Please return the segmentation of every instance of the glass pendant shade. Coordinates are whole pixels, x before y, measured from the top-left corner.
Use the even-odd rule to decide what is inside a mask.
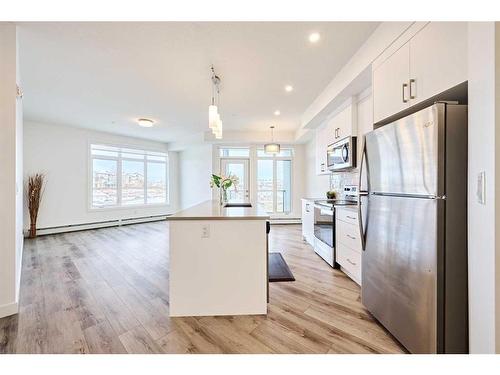
[[[216,139],[222,139],[222,121],[220,120],[220,116],[219,116],[214,133]]]
[[[211,79],[212,83],[212,92],[211,105],[209,105],[209,127],[212,131],[212,132],[216,139],[222,139],[222,123],[218,109],[218,106],[215,104],[219,104],[219,89],[220,79],[215,73],[213,66],[211,68],[212,75]]]
[[[280,152],[280,145],[275,143],[271,143],[269,144],[265,144],[264,147],[264,152],[267,154],[279,154]]]
[[[213,105],[210,105],[209,108],[209,128],[213,130],[217,125],[217,121],[219,117],[218,110],[217,106]]]
[[[267,144],[264,145],[264,153],[267,154],[275,155],[280,153],[280,144],[274,142],[274,126],[272,126],[270,127],[271,131],[271,143]]]

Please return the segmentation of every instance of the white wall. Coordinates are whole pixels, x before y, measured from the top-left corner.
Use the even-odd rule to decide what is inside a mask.
[[[22,217],[19,213],[23,203],[22,190],[22,158],[20,145],[22,141],[22,116],[17,116],[20,112],[20,99],[16,99],[16,88],[18,76],[17,61],[17,47],[16,28],[14,24],[0,22],[0,149],[0,275],[0,317],[16,313],[18,308],[18,282],[20,274],[20,267],[23,241],[22,234]]]
[[[495,130],[495,82],[499,79],[495,75],[495,53],[499,53],[500,42],[498,37],[495,41],[495,23],[469,23],[468,59],[469,95],[469,193],[468,209],[469,287],[469,329],[471,353],[491,353],[500,352],[500,347],[495,345],[495,325],[497,324],[495,314],[495,276],[500,270],[495,268],[495,261],[500,256],[495,236],[496,215],[495,208],[495,186],[496,182],[495,167],[495,140],[497,136]],[[483,170],[486,174],[486,205],[479,204],[476,199],[477,175]],[[497,326],[497,341],[500,333]]]
[[[301,205],[301,200],[306,194],[306,177],[305,179],[307,165],[306,148],[304,144],[298,144],[293,146],[294,150],[293,168],[292,175],[292,212],[287,216],[295,218],[300,218],[302,206]]]
[[[316,147],[315,136],[313,136],[311,140],[304,145],[305,163],[305,191],[304,198],[324,198],[326,191],[330,190],[330,179],[329,175],[316,175]]]
[[[205,201],[212,199],[212,191],[209,185],[212,169],[212,144],[197,144],[190,146],[184,150],[179,152],[179,177],[180,199],[180,208],[184,209]]]
[[[38,172],[46,173],[46,186],[40,209],[37,227],[42,228],[99,222],[108,220],[166,214],[176,210],[178,193],[177,182],[177,153],[169,153],[170,204],[165,206],[126,208],[113,208],[102,210],[89,210],[89,146],[91,142],[135,147],[153,150],[167,151],[167,144],[149,141],[67,126],[26,122],[24,130],[24,162],[25,176]],[[25,226],[29,227],[29,216],[25,209]]]
[[[23,207],[24,209],[23,168],[23,109],[22,98],[18,97],[16,101],[16,295],[18,300],[20,286],[22,263],[22,259],[24,240],[23,230],[24,222]],[[16,77],[17,85],[22,89],[22,84],[19,65],[19,47],[16,42]]]

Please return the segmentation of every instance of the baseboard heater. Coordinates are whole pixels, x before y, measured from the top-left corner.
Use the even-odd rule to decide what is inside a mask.
[[[102,228],[107,227],[120,226],[134,224],[157,221],[165,220],[167,216],[170,216],[170,213],[165,215],[156,215],[139,217],[127,218],[95,222],[84,223],[40,228],[37,228],[37,235],[44,235],[69,232],[86,230]],[[29,232],[26,228],[23,235],[28,236]]]
[[[271,218],[270,220],[270,224],[300,224],[301,222],[301,218]]]

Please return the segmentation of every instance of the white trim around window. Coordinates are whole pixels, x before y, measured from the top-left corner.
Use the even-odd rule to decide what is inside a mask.
[[[112,145],[95,142],[89,142],[88,147],[88,209],[92,211],[123,209],[133,209],[146,207],[165,206],[169,205],[169,166],[168,153],[164,151],[147,150],[134,147]],[[150,175],[157,179],[153,181],[148,178],[148,170]],[[124,175],[124,165],[130,171]],[[96,165],[95,161],[99,161],[100,165]],[[129,203],[124,203],[125,198]],[[128,182],[123,181],[125,177]]]

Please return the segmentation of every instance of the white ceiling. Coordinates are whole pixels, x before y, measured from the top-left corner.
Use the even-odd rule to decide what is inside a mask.
[[[375,29],[378,22],[260,22],[256,23],[206,22],[109,23],[19,23],[19,50],[21,69],[21,80],[24,92],[24,115],[27,120],[76,126],[167,142],[178,140],[185,136],[206,130],[211,88],[209,67],[212,63],[222,80],[220,111],[225,130],[264,131],[271,124],[276,124],[278,131],[289,131],[298,128],[302,113]],[[157,120],[157,126],[148,129],[140,128],[134,121],[141,116]],[[321,33],[321,41],[313,45],[307,39],[312,30]],[[286,84],[292,84],[295,90],[289,94],[283,91]],[[278,118],[272,114],[277,108],[282,112]]]

